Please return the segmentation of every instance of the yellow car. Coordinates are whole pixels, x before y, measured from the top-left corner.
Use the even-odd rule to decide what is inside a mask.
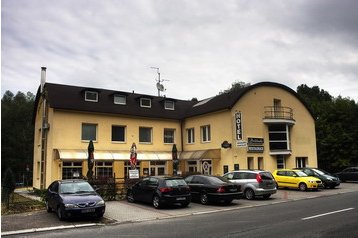
[[[309,176],[300,170],[281,169],[273,171],[273,175],[276,181],[277,187],[297,188],[302,191],[307,191],[305,190],[312,189],[316,190],[319,188],[323,188],[323,184],[321,180],[317,178]]]

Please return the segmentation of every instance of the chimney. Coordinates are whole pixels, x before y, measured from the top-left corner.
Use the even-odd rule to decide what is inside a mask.
[[[46,82],[46,67],[41,67],[41,94],[43,91],[44,85]]]

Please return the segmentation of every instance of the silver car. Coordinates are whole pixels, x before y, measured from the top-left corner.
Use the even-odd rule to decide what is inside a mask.
[[[240,170],[236,171],[228,172],[222,176],[226,178],[232,182],[240,185],[243,193],[243,197],[249,200],[253,199],[257,196],[261,196],[266,199],[267,199],[273,194],[277,192],[276,183],[272,175],[269,171],[255,170]]]

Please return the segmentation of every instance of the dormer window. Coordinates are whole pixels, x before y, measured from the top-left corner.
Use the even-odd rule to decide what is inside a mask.
[[[151,108],[151,99],[147,98],[140,98],[140,106],[143,107]]]
[[[85,101],[96,102],[98,102],[98,92],[92,91],[85,91]]]
[[[114,95],[114,104],[126,105],[126,96],[122,95]]]
[[[175,106],[174,101],[165,100],[164,105],[165,109],[168,110],[175,110]]]

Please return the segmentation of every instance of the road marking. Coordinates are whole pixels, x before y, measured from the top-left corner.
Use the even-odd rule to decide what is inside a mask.
[[[353,208],[346,208],[348,209],[344,209],[331,212],[326,213],[313,216],[304,218],[302,218],[302,220],[306,220],[313,219],[319,217],[333,214],[347,211],[355,209]]]

